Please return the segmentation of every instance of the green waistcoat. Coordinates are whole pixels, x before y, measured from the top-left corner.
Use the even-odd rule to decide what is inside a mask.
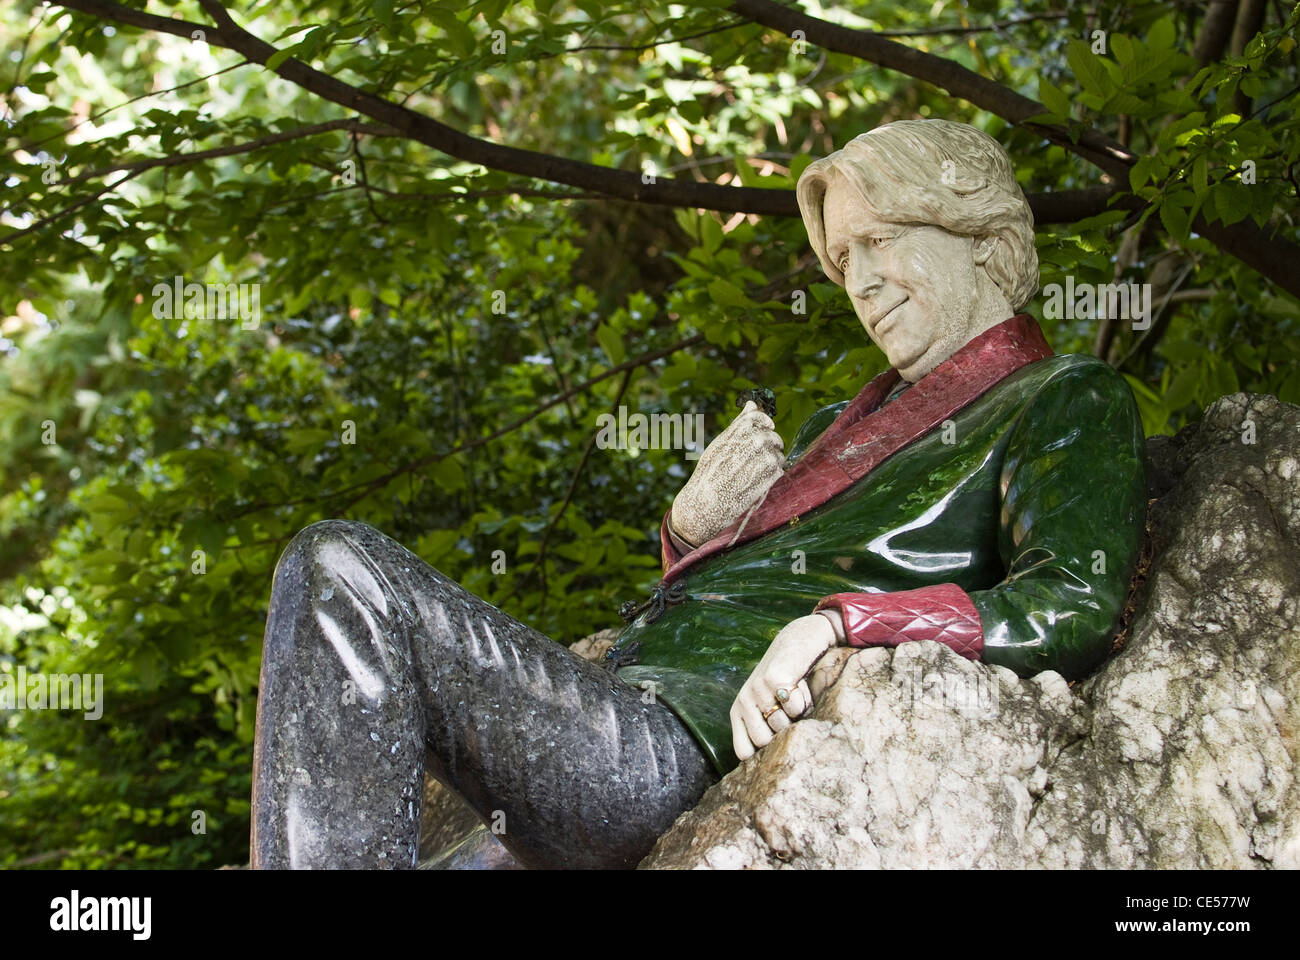
[[[618,668],[620,678],[638,685],[647,681],[693,732],[721,775],[736,766],[729,719],[730,704],[780,628],[811,611],[822,597],[841,592],[890,592],[952,582],[967,592],[979,614],[985,639],[981,661],[1008,667],[1023,677],[1052,669],[1071,679],[1085,675],[1104,658],[1127,594],[1143,531],[1146,498],[1144,437],[1130,387],[1110,366],[1090,356],[1051,356],[1016,370],[952,417],[947,429],[936,428],[888,458],[851,487],[793,523],[702,561],[684,575],[687,597],[649,624],[644,614],[623,629],[617,648],[640,642],[636,664]],[[801,428],[790,450],[791,464],[846,406],[846,402],[818,410]]]

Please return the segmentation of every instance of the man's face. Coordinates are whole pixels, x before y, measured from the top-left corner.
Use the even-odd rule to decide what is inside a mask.
[[[980,330],[974,330],[979,272],[983,270],[974,261],[974,238],[954,235],[934,225],[906,225],[884,222],[841,173],[832,172],[823,204],[827,254],[845,275],[845,289],[865,330],[907,381],[916,381],[967,343]]]

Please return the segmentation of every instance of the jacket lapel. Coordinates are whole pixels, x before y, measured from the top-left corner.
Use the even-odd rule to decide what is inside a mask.
[[[764,498],[729,527],[676,562],[664,575],[663,583],[671,583],[702,560],[771,532],[830,500],[847,489],[896,452],[921,437],[987,392],[992,386],[1022,367],[1053,354],[1034,318],[1021,313],[980,334],[888,405],[880,406],[901,377],[892,367],[869,382],[787,473],[774,483]]]

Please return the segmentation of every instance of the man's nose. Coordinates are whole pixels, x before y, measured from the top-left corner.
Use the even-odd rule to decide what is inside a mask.
[[[867,248],[859,247],[852,251],[849,258],[848,273],[846,277],[846,290],[851,296],[861,299],[867,299],[874,295],[883,285],[883,280],[875,266],[874,259]]]

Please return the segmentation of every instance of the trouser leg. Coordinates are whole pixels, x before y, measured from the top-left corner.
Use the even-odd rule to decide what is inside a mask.
[[[467,800],[515,857],[528,866],[633,867],[676,816],[695,803],[716,775],[684,725],[666,707],[469,593],[380,532],[359,522],[327,521],[302,530],[286,550],[276,570],[264,647],[254,763],[253,854],[254,866],[412,867],[417,855],[426,748],[430,773]]]

